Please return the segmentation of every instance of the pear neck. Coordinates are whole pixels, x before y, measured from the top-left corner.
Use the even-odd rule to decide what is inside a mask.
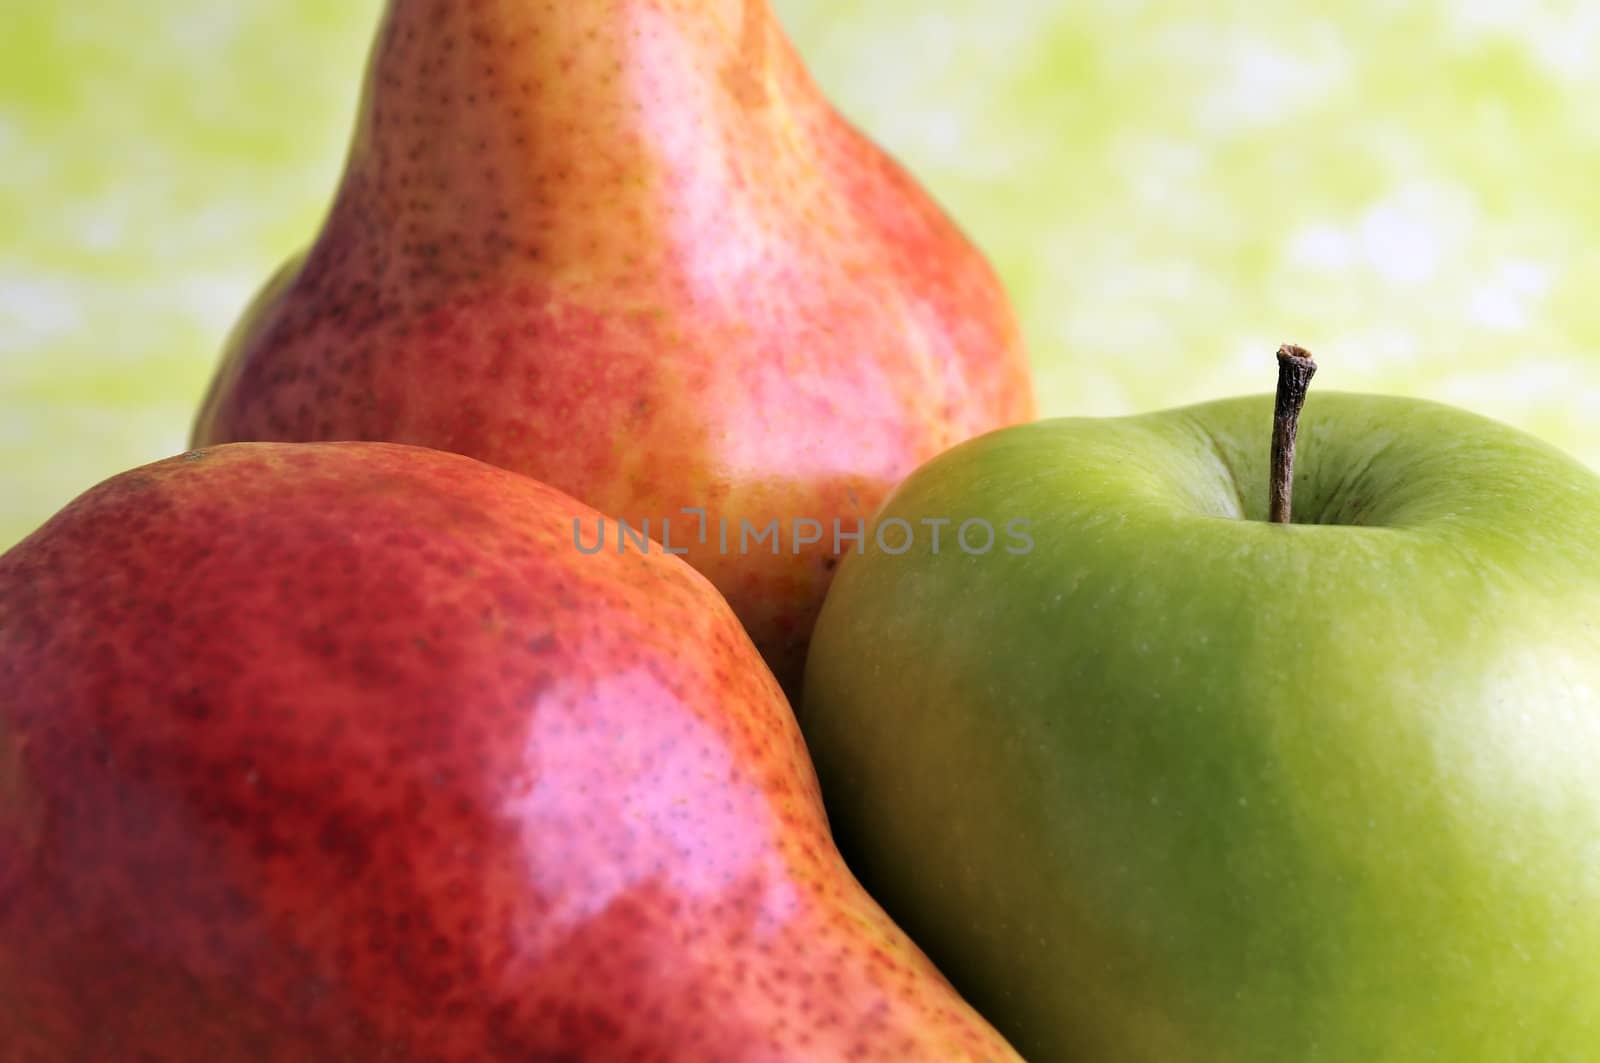
[[[756,127],[786,125],[765,117],[774,85],[790,85],[801,72],[763,0],[616,0],[610,3],[549,0],[468,5],[455,0],[390,0],[369,64],[366,88],[341,197],[354,230],[387,233],[401,259],[435,265],[490,259],[499,268],[509,253],[544,264],[581,261],[586,275],[605,274],[651,252],[668,198],[676,205],[724,202],[757,159],[769,174],[782,165],[783,135]]]

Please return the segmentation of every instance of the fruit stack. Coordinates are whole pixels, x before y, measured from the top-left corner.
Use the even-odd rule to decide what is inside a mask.
[[[1025,356],[1005,295],[987,263],[912,180],[823,101],[762,0],[389,0],[344,177],[320,236],[268,284],[233,335],[194,428],[194,450],[98,485],[0,559],[0,1063],[305,1061],[770,1060],[1398,1061],[1600,1059],[1600,478],[1536,440],[1468,414],[1417,401],[1329,393],[1304,404],[1310,356],[1283,348],[1279,394],[1123,419],[1037,422]]]

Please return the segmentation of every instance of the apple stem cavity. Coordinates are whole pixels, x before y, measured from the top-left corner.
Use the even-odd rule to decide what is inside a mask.
[[[1272,442],[1269,517],[1272,523],[1291,524],[1294,462],[1298,421],[1310,383],[1318,367],[1309,351],[1296,345],[1286,344],[1277,350],[1279,370],[1275,404]]]

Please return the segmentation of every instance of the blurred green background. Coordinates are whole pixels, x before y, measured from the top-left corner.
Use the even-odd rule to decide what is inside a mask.
[[[1493,0],[1366,0],[1333,6],[1304,0],[1199,4],[1151,0],[777,0],[778,11],[834,101],[917,172],[998,263],[1026,324],[1047,413],[1111,413],[1269,388],[1274,346],[1288,338],[1310,346],[1324,363],[1319,386],[1417,393],[1469,406],[1531,429],[1600,468],[1600,4]],[[8,0],[0,45],[0,548],[8,546],[85,488],[120,469],[178,451],[224,333],[253,290],[284,256],[311,238],[337,178],[378,0],[102,0],[92,5]]]

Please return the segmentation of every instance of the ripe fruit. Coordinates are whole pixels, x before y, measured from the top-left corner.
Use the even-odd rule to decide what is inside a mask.
[[[724,602],[677,557],[577,553],[570,526],[593,512],[543,484],[461,457],[392,444],[220,446],[129,472],[91,490],[0,561],[0,1055],[9,1060],[159,1059],[167,1063],[600,1059],[1008,1058],[1009,1052],[860,889],[834,851],[803,745],[778,688]]]
[[[832,568],[832,522],[852,530],[913,467],[961,439],[1032,416],[1032,394],[1018,329],[992,269],[914,181],[824,101],[762,0],[613,0],[583,3],[392,0],[373,55],[368,87],[343,183],[317,242],[272,281],[235,334],[194,429],[194,441],[378,439],[452,449],[538,478],[660,537],[664,518],[693,563],[725,594],[780,678],[793,686]],[[814,520],[829,533],[810,546],[723,550],[715,533],[688,543],[688,506],[739,529]]]
[[[1600,1048],[1600,848],[1600,477],[1530,437],[1461,411],[1409,399],[1313,394],[1303,417],[1292,525],[1266,523],[1272,400],[1252,397],[1125,419],[1052,421],[1009,430],[958,447],[909,477],[882,518],[1030,519],[1031,552],[974,556],[952,549],[850,558],[817,624],[801,719],[842,845],[869,889],[1028,1058],[1127,1061],[1453,1060],[1592,1059]]]

